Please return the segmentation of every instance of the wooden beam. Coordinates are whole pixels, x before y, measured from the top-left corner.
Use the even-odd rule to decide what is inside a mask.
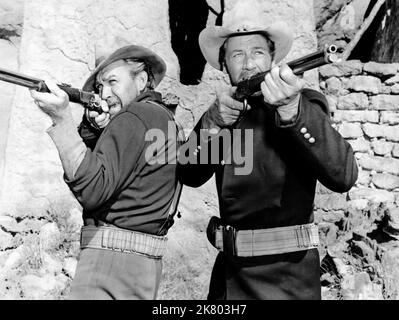
[[[360,29],[356,34],[352,41],[350,42],[342,54],[340,58],[344,61],[348,59],[353,50],[356,46],[375,18],[383,4],[385,4],[386,0],[378,0],[376,4],[374,6],[368,17],[365,19]]]

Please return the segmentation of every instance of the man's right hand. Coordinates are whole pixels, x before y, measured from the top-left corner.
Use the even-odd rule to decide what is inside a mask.
[[[239,118],[241,114],[244,109],[244,105],[243,103],[233,99],[236,87],[231,87],[222,91],[217,94],[217,98],[215,102],[208,110],[206,114],[206,122],[210,128],[212,124],[220,128],[232,126]],[[247,110],[249,110],[251,106],[247,105]]]
[[[110,116],[109,109],[108,105],[105,100],[101,100],[101,107],[103,111],[103,113],[99,114],[98,112],[94,111],[90,111],[86,109],[86,116],[89,121],[95,128],[99,128],[101,129],[105,128],[108,124],[110,120]]]

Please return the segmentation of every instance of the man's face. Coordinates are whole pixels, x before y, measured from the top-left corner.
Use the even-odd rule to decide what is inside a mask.
[[[227,40],[225,50],[225,61],[232,84],[234,85],[241,81],[259,73],[270,69],[272,65],[272,56],[267,42],[265,37],[259,34],[254,34],[250,35],[245,35],[232,37]]]
[[[111,64],[102,70],[97,77],[97,86],[101,99],[106,100],[109,107],[109,112],[111,118],[121,111],[125,107],[133,101],[139,94],[137,80],[132,78],[128,64],[122,60],[120,60]]]

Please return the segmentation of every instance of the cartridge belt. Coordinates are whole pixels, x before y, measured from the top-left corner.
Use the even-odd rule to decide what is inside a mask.
[[[250,257],[268,255],[280,254],[307,250],[317,248],[319,244],[319,239],[318,228],[314,223],[308,224],[291,226],[274,228],[253,230],[236,230],[230,226],[220,226],[215,229],[213,245],[219,250],[231,255],[242,257]]]

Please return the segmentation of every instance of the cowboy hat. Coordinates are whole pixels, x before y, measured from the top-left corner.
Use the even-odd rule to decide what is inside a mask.
[[[95,84],[97,74],[106,67],[112,63],[119,60],[126,59],[137,59],[144,62],[149,66],[152,73],[154,77],[154,81],[155,87],[160,83],[164,76],[166,72],[166,65],[163,59],[152,51],[148,49],[141,46],[133,45],[129,45],[120,48],[115,51],[107,57],[103,57],[102,59],[97,59],[96,62],[97,66],[87,80],[83,86],[82,90],[90,92],[96,91]]]
[[[273,42],[275,47],[274,58],[274,62],[278,63],[288,54],[292,46],[293,40],[292,32],[284,22],[278,22],[268,25],[265,22],[265,17],[262,8],[257,1],[242,2],[238,2],[233,9],[225,14],[223,26],[211,26],[204,29],[199,36],[199,44],[203,55],[209,64],[216,69],[222,70],[219,59],[220,48],[229,37],[252,34],[256,33],[265,35]]]

